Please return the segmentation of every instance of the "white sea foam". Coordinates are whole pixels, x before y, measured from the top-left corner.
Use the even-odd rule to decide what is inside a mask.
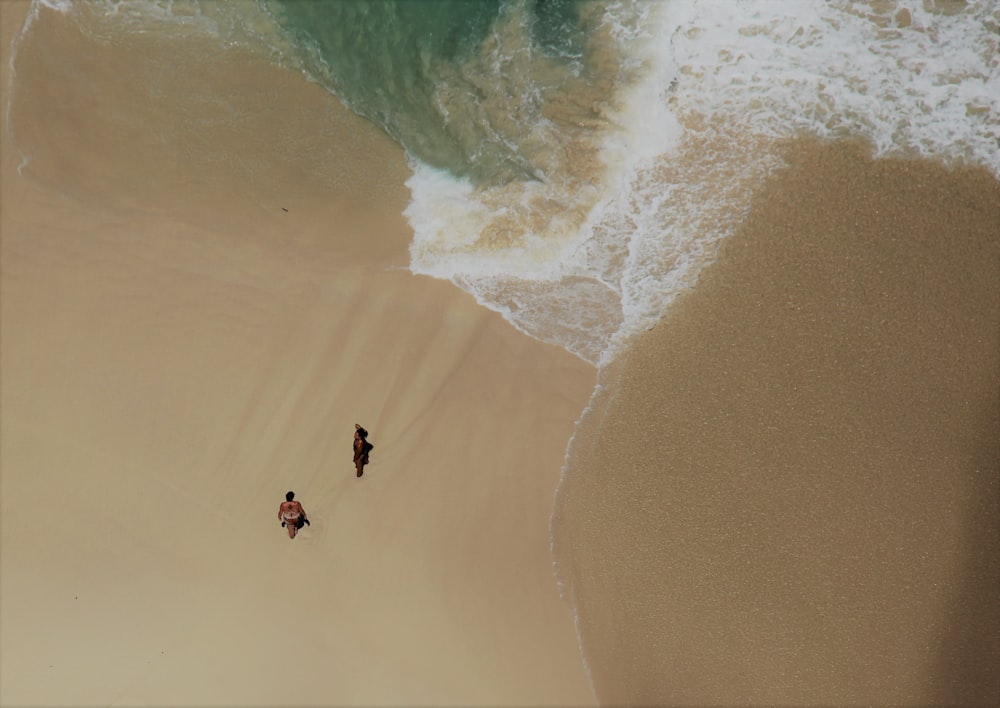
[[[634,334],[653,325],[714,257],[717,245],[742,221],[757,185],[779,164],[776,141],[798,135],[869,140],[877,156],[925,156],[956,164],[983,165],[1000,176],[1000,76],[997,41],[1000,7],[983,0],[953,14],[929,11],[920,0],[876,4],[850,1],[702,3],[689,0],[666,3],[618,3],[608,11],[609,35],[629,46],[627,59],[641,69],[616,99],[600,149],[605,174],[581,191],[579,182],[553,180],[524,188],[519,198],[523,208],[544,202],[546,216],[535,220],[537,228],[512,239],[482,238],[493,230],[508,235],[513,201],[416,164],[411,182],[412,202],[406,213],[415,231],[411,264],[412,270],[451,280],[530,335],[559,344],[596,365],[611,361]]]
[[[1000,88],[997,29],[1000,24],[1000,5],[983,0],[956,14],[931,13],[920,0],[899,0],[877,14],[864,2],[796,3],[792,15],[786,2],[766,0],[738,5],[739,13],[714,3],[699,7],[696,16],[674,36],[674,45],[684,68],[676,96],[682,110],[739,120],[759,134],[782,138],[792,131],[805,131],[825,137],[860,136],[872,141],[878,155],[921,155],[985,165],[1000,175],[1000,121],[996,120]]]
[[[37,12],[38,7],[45,7],[63,13],[67,13],[71,11],[73,6],[72,0],[33,0],[31,9],[28,14],[33,17]]]

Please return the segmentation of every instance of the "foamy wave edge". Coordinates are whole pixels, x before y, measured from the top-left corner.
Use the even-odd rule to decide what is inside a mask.
[[[755,189],[781,163],[776,143],[802,134],[827,139],[855,138],[869,141],[876,157],[925,157],[953,164],[981,165],[1000,175],[1000,90],[996,34],[989,28],[1000,26],[1000,14],[981,1],[954,15],[930,13],[919,0],[902,0],[876,14],[865,2],[800,3],[789,17],[787,3],[766,1],[722,7],[677,0],[655,6],[643,33],[632,37],[631,60],[648,68],[641,81],[624,91],[601,150],[606,173],[585,221],[571,225],[573,233],[538,233],[513,248],[477,248],[478,235],[498,216],[470,184],[415,162],[409,184],[412,200],[405,213],[414,231],[410,270],[451,281],[529,335],[560,346],[600,367],[616,359],[634,335],[654,326],[677,296],[695,285],[702,269],[714,260],[718,245],[742,222]]]

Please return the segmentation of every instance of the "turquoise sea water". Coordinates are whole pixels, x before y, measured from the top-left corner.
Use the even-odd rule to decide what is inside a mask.
[[[308,2],[268,0],[263,6],[290,40],[301,67],[361,114],[381,126],[408,151],[414,168],[408,217],[414,229],[412,269],[451,280],[527,332],[597,363],[612,360],[634,333],[652,326],[679,292],[694,285],[719,243],[742,219],[754,189],[780,162],[774,145],[783,138],[804,135],[868,140],[881,155],[917,155],[1000,168],[1000,128],[996,119],[1000,89],[997,43],[1000,9],[991,3],[859,2],[755,2],[508,0],[481,2]]]
[[[440,1],[389,0],[346,2],[339,0],[266,0],[263,5],[297,48],[302,65],[362,115],[381,126],[419,160],[458,176],[481,181],[540,178],[539,167],[520,143],[519,136],[531,130],[531,122],[541,119],[546,93],[558,89],[559,71],[565,79],[579,73],[587,34],[577,3],[561,0],[542,2],[444,0]],[[507,59],[501,47],[493,47],[493,56],[483,56],[483,48],[497,42],[502,33],[518,33],[519,51],[537,52],[558,68],[547,85],[504,75],[497,67]],[[517,105],[492,103],[488,95],[513,89],[506,97]]]
[[[106,42],[124,41],[137,34],[175,42],[179,53],[197,52],[207,37],[304,74],[398,141],[409,157],[411,200],[404,213],[413,229],[411,270],[452,281],[523,331],[599,365],[613,360],[635,334],[651,327],[714,257],[719,243],[742,221],[757,186],[781,163],[780,141],[799,136],[866,140],[878,156],[922,156],[953,164],[982,165],[1000,175],[1000,3],[984,0],[963,3],[926,0],[716,0],[481,0],[93,0],[34,0],[33,18],[44,12],[65,13]],[[311,135],[286,136],[307,145]]]

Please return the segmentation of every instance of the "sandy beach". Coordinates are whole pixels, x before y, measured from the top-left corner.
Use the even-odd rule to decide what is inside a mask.
[[[494,3],[478,18],[459,2],[425,18],[409,3],[357,6],[283,3],[70,4],[55,8],[0,2],[0,493],[0,703],[4,706],[597,705],[1000,705],[1000,202],[989,97],[995,95],[994,24],[987,7],[797,4],[795,8],[704,3],[616,4],[582,22],[573,3]],[[291,541],[276,514],[291,489],[312,522]],[[356,422],[370,431],[371,463],[359,479],[348,451]],[[344,107],[343,76],[356,78],[373,123]],[[505,155],[532,177],[515,181],[487,156]],[[550,77],[593,78],[593,97]],[[575,220],[561,219],[578,192],[590,199]],[[525,336],[478,299],[560,348]],[[568,181],[561,157],[588,168]]]
[[[115,47],[85,38],[63,17],[51,12],[18,47],[11,134],[2,132],[2,533],[0,537],[0,702],[4,705],[585,705],[593,702],[569,607],[559,597],[552,571],[548,519],[567,441],[594,385],[595,369],[565,352],[525,337],[451,285],[407,272],[406,161],[396,145],[307,80],[258,60],[206,62],[186,106],[158,97],[180,95],[162,68],[145,85],[111,80],[119,66],[165,62],[153,38]],[[313,523],[291,542],[278,523],[277,508],[287,490],[294,490]],[[2,4],[4,102],[7,106],[11,43],[20,31],[27,2]],[[375,447],[363,478],[357,480],[348,450],[356,421],[368,427]],[[293,143],[288,120],[316,124],[311,145]],[[139,111],[149,130],[129,133],[120,116]],[[269,109],[278,104],[298,106],[293,118]]]
[[[1000,695],[1000,458],[1000,184],[985,170],[951,170],[922,161],[870,160],[864,146],[803,142],[788,146],[789,167],[775,174],[754,200],[749,218],[694,289],[602,379],[602,393],[577,432],[555,522],[561,576],[579,607],[583,646],[601,705],[996,705]]]

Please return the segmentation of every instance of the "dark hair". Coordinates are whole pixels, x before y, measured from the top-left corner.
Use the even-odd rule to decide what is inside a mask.
[[[285,496],[286,497],[286,501],[291,502],[294,498],[294,492],[292,491],[288,491]]]

